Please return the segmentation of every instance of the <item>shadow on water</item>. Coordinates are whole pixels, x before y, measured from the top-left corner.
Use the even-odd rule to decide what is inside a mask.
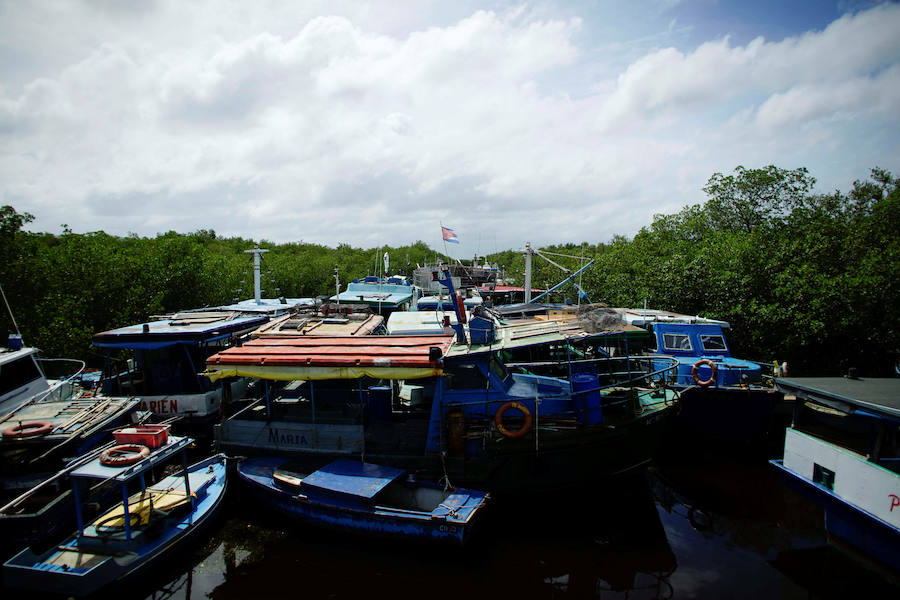
[[[671,445],[649,471],[649,481],[656,497],[668,539],[679,561],[679,570],[671,580],[680,597],[709,597],[750,598],[763,597],[802,598],[900,597],[900,574],[888,572],[861,556],[852,556],[826,539],[823,509],[783,485],[776,471],[759,449],[737,448],[718,443],[690,443],[682,439],[680,445]]]
[[[186,552],[177,553],[143,577],[106,595],[118,598],[177,599],[298,598],[416,597],[431,600],[466,597],[569,598],[807,598],[900,597],[900,588],[885,574],[848,557],[826,542],[821,509],[784,487],[771,467],[759,457],[739,457],[720,448],[693,449],[670,448],[646,471],[574,490],[538,495],[524,494],[494,499],[470,542],[464,549],[337,534],[292,523],[243,498],[237,485],[231,489],[227,511],[213,529]]]
[[[493,503],[469,544],[464,549],[336,534],[288,523],[242,500],[234,503],[220,530],[190,557],[188,565],[171,564],[129,590],[147,598],[294,598],[303,595],[320,598],[349,598],[409,595],[432,599],[467,597],[582,598],[602,597],[669,598],[674,594],[667,580],[678,564],[668,544],[651,490],[643,476],[620,480],[613,494],[608,490],[581,490],[578,495],[566,494],[506,498]],[[253,509],[259,514],[247,518]]]

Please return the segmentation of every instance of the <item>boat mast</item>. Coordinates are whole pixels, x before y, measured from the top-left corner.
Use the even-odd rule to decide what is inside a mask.
[[[246,253],[252,253],[254,256],[254,300],[257,305],[262,304],[261,299],[261,272],[260,265],[261,261],[260,259],[262,254],[270,251],[266,249],[261,249],[257,246],[253,249],[243,251]]]
[[[532,276],[532,255],[534,251],[532,250],[530,242],[526,242],[524,250],[523,250],[525,258],[525,279],[524,283],[525,291],[525,303],[527,304],[531,302]]]

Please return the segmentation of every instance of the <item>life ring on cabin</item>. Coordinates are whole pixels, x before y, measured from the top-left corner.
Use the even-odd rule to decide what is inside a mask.
[[[717,377],[717,366],[711,359],[702,359],[693,364],[691,374],[694,382],[701,387],[707,387],[716,381]],[[711,374],[709,378],[701,381],[698,374],[699,368],[704,365],[708,365],[711,370]]]
[[[47,421],[23,421],[2,431],[3,437],[12,438],[20,438],[45,435],[51,432],[54,428],[54,424]]]
[[[150,449],[146,446],[139,444],[124,444],[111,447],[104,451],[100,457],[100,463],[106,466],[117,467],[123,467],[131,465],[138,462],[150,454]]]
[[[495,414],[494,419],[494,423],[499,432],[506,437],[511,438],[517,438],[523,436],[531,429],[532,423],[532,416],[528,408],[523,404],[517,401],[509,401],[502,405]],[[502,418],[504,413],[511,408],[517,409],[523,413],[525,417],[525,421],[522,427],[517,430],[512,430],[508,429],[503,425]]]

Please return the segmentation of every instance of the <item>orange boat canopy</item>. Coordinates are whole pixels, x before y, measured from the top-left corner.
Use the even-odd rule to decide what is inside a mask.
[[[418,379],[442,374],[442,359],[452,345],[452,335],[434,336],[311,336],[258,338],[238,347],[229,348],[208,358],[205,374],[212,381],[227,377],[250,377],[274,380],[300,380],[353,379],[365,376],[382,379]]]

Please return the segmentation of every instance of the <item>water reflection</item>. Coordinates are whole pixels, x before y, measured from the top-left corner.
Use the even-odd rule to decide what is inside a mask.
[[[466,597],[571,598],[826,598],[867,595],[898,597],[899,588],[884,574],[863,567],[825,543],[821,509],[786,489],[762,461],[737,461],[726,456],[669,456],[646,472],[577,491],[538,496],[526,495],[498,499],[487,511],[471,544],[463,550],[334,534],[287,523],[233,494],[226,518],[193,553],[182,555],[130,590],[145,598],[296,598],[300,596],[342,598],[414,595],[425,600]]]
[[[435,599],[465,596],[512,595],[527,598],[668,598],[674,595],[669,579],[677,566],[647,480],[642,476],[620,480],[615,488],[501,499],[492,505],[470,545],[463,549],[381,541],[368,538],[339,535],[290,525],[264,514],[249,520],[245,515],[254,508],[237,501],[230,508],[230,514],[208,542],[188,557],[188,567],[171,564],[145,585],[144,598],[242,598],[259,595],[275,598],[295,598],[300,594],[331,598],[350,598],[413,591],[422,598]]]

